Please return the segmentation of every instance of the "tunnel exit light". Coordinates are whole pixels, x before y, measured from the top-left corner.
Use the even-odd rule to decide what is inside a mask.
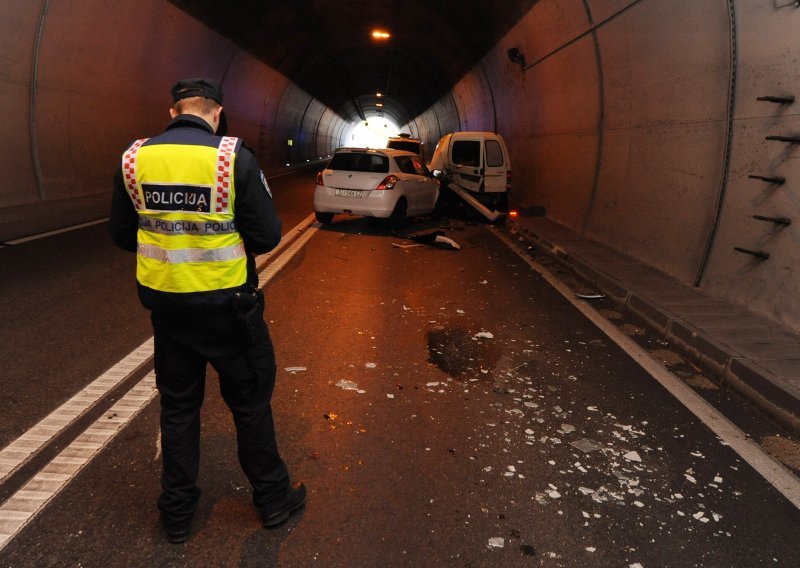
[[[374,29],[371,34],[373,39],[379,40],[383,40],[391,38],[391,34],[386,31],[378,29]]]

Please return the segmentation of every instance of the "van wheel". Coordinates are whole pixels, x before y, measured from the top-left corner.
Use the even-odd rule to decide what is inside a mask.
[[[402,227],[407,215],[407,202],[405,197],[401,197],[398,201],[393,211],[388,219],[388,224],[391,230],[396,230]]]
[[[333,213],[325,212],[315,212],[316,220],[320,223],[324,225],[331,223],[333,219],[334,215]]]

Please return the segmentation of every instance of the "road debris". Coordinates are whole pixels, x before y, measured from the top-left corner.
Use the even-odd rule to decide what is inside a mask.
[[[392,242],[392,246],[401,249],[407,249],[417,247],[424,245],[430,245],[438,248],[452,250],[461,250],[461,246],[454,240],[444,235],[444,231],[438,229],[436,230],[410,234],[405,237],[414,242],[413,244],[407,244]]]
[[[586,453],[602,449],[602,446],[596,442],[590,439],[586,438],[581,439],[570,443],[570,445]]]
[[[352,390],[357,392],[360,394],[364,394],[366,391],[358,387],[357,383],[347,380],[341,379],[334,385],[344,390]]]
[[[298,372],[305,371],[307,370],[307,368],[302,366],[290,366],[292,367],[287,367],[286,366],[285,371],[290,373],[295,374]]]
[[[489,539],[488,546],[490,548],[503,548],[504,546],[504,538],[500,537],[493,537]]]

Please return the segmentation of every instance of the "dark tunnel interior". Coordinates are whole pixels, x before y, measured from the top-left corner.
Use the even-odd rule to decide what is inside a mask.
[[[209,0],[171,0],[173,4],[280,72],[348,121],[365,119],[364,111],[382,101],[382,112],[398,125],[407,123],[427,109],[459,81],[537,1],[533,0],[497,0],[493,2],[448,0],[433,3],[419,0],[379,2],[315,0],[285,0],[269,2],[248,0],[226,3]],[[372,30],[384,30],[391,34],[390,40],[376,40],[371,37]]]

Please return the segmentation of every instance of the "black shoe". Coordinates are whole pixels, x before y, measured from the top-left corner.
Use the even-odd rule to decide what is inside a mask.
[[[161,521],[169,543],[178,544],[185,542],[189,538],[192,520],[190,516],[188,522],[184,521],[179,523],[167,521],[162,515]]]
[[[179,530],[167,529],[166,532],[168,541],[173,544],[179,544],[184,542],[188,539],[190,532],[189,528]]]
[[[261,511],[263,522],[265,528],[275,528],[286,522],[293,512],[303,507],[305,503],[307,491],[304,484],[300,482],[296,482],[288,488],[285,496],[282,501],[278,503],[272,512],[267,513],[265,509]]]

